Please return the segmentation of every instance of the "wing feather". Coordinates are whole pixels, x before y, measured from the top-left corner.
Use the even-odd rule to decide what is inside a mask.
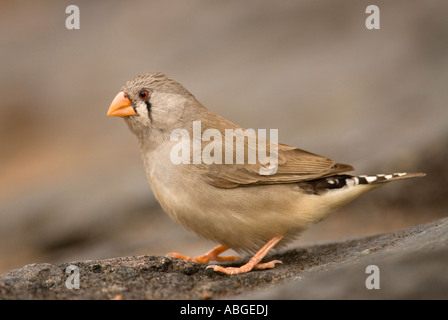
[[[283,144],[278,144],[278,164],[277,171],[271,175],[264,175],[260,174],[260,169],[269,167],[267,165],[263,165],[259,163],[253,164],[215,164],[207,165],[208,172],[207,175],[207,182],[215,187],[224,188],[233,188],[241,186],[292,183],[316,179],[353,170],[352,166],[344,164],[336,163],[332,160],[306,151]]]

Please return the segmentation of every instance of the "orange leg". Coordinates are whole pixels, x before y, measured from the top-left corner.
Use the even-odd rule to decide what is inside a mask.
[[[212,268],[216,271],[231,275],[234,274],[244,273],[248,272],[252,270],[260,270],[265,269],[274,268],[276,263],[283,263],[279,260],[274,260],[269,262],[263,263],[259,263],[266,255],[284,236],[275,236],[270,240],[250,259],[248,263],[240,267],[224,267],[216,265],[211,265],[206,268]]]
[[[238,256],[229,256],[221,257],[218,255],[229,249],[228,247],[221,245],[211,250],[205,254],[197,257],[189,257],[182,255],[178,253],[168,253],[167,256],[170,256],[176,258],[192,261],[205,264],[209,263],[211,261],[216,261],[221,262],[228,261],[243,260]]]

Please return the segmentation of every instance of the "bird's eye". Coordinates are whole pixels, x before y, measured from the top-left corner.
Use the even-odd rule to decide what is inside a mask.
[[[139,97],[143,100],[147,99],[149,95],[149,94],[148,90],[144,89],[139,92]]]

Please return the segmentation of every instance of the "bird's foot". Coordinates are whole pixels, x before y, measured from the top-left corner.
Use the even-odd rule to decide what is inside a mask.
[[[250,261],[246,264],[240,267],[224,267],[217,265],[210,265],[205,268],[211,268],[215,271],[224,273],[230,275],[238,274],[242,273],[246,273],[252,270],[259,270],[270,269],[274,268],[276,263],[282,263],[282,261],[278,260],[273,260],[268,262],[255,264],[255,265]]]
[[[276,263],[283,263],[279,260],[275,260],[268,262],[264,263],[260,263],[261,261],[266,255],[283,237],[282,235],[277,235],[267,242],[246,264],[240,267],[224,267],[216,265],[211,265],[206,268],[211,268],[216,271],[231,275],[234,274],[246,273],[252,270],[258,270],[269,269],[274,268]]]
[[[229,261],[242,260],[241,257],[237,256],[226,256],[222,257],[218,255],[229,249],[228,247],[221,245],[220,245],[203,255],[195,257],[190,257],[177,253],[168,253],[167,256],[185,260],[197,262],[198,263],[207,264],[211,261],[225,262]]]

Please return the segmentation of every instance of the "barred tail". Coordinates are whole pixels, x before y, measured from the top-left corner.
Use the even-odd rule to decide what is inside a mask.
[[[373,175],[371,176],[367,175],[363,175],[352,177],[354,184],[376,184],[383,183],[396,180],[410,178],[419,177],[423,177],[427,175],[424,173],[409,173],[403,172],[403,173],[381,174]]]
[[[348,188],[359,185],[372,185],[372,186],[391,181],[402,179],[412,178],[417,177],[423,177],[427,175],[424,173],[401,173],[384,174],[370,175],[363,175],[355,176],[344,174],[339,175],[335,175],[328,177],[309,181],[300,183],[305,192],[313,194],[321,194],[333,190]]]

